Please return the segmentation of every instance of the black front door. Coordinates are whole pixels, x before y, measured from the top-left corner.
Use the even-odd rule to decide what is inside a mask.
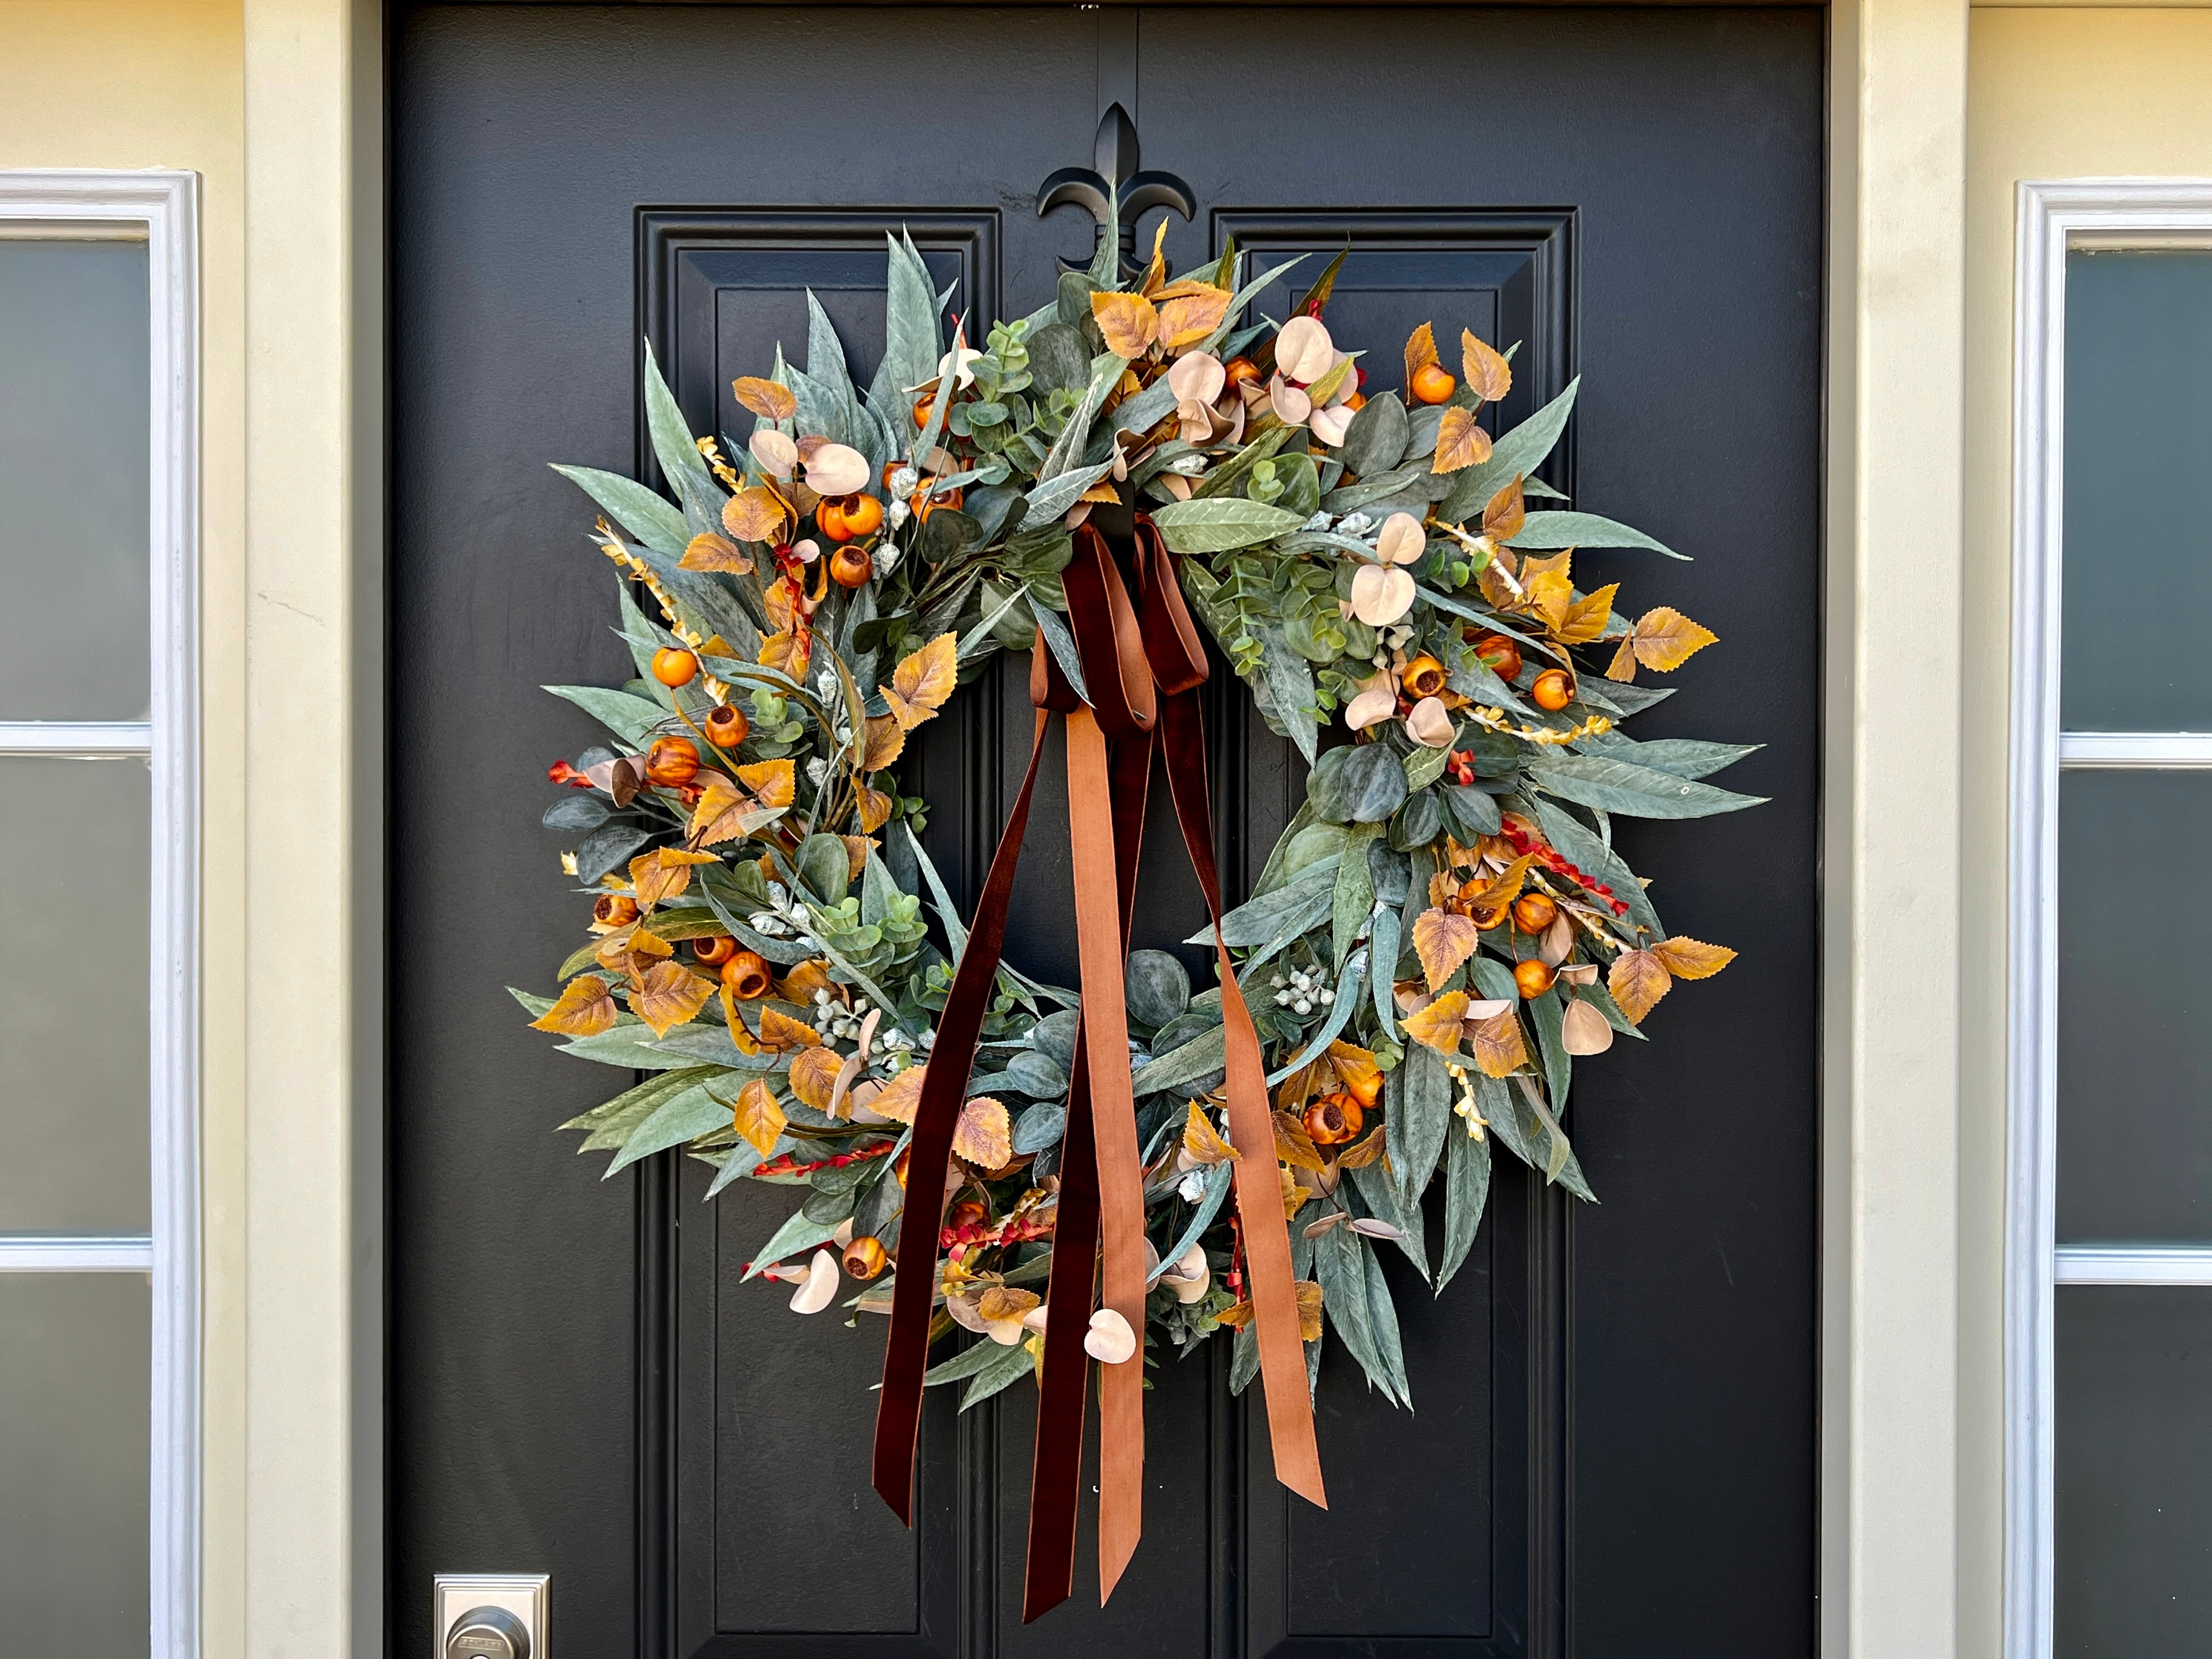
[[[803,1659],[858,1656],[1781,1656],[1814,1645],[1816,1231],[1815,882],[1824,15],[1814,9],[854,8],[482,4],[406,11],[395,33],[391,1603],[393,1652],[422,1651],[434,1571],[546,1571],[562,1655]],[[645,472],[637,345],[650,337],[696,429],[733,427],[728,380],[804,346],[811,286],[866,382],[880,335],[884,233],[905,226],[964,313],[1018,315],[1049,295],[1056,255],[1087,256],[1092,231],[1078,210],[1036,217],[1041,179],[1089,159],[1102,109],[1118,100],[1137,117],[1146,163],[1188,179],[1200,210],[1167,234],[1177,265],[1220,249],[1352,251],[1329,312],[1336,336],[1388,356],[1421,320],[1522,343],[1508,423],[1583,374],[1576,421],[1546,474],[1584,507],[1644,526],[1698,562],[1589,555],[1643,604],[1674,603],[1723,636],[1640,729],[1767,744],[1729,779],[1769,806],[1692,825],[1621,828],[1679,927],[1738,946],[1743,960],[1577,1087],[1572,1130],[1601,1206],[1576,1206],[1504,1162],[1474,1256],[1438,1302],[1396,1288],[1416,1413],[1393,1411],[1334,1353],[1317,1399],[1330,1511],[1288,1500],[1268,1476],[1263,1425],[1227,1389],[1227,1347],[1162,1374],[1151,1401],[1146,1541],[1109,1608],[1089,1589],[1030,1628],[1018,1618],[1032,1397],[1018,1389],[962,1419],[933,1398],[915,1531],[902,1531],[867,1486],[867,1446],[883,1327],[793,1319],[770,1285],[737,1280],[780,1214],[666,1157],[606,1182],[552,1127],[606,1095],[611,1073],[562,1057],[524,1027],[502,985],[545,986],[575,933],[540,814],[546,763],[590,740],[581,717],[536,687],[628,677],[585,507],[546,461]],[[934,725],[911,781],[933,799],[933,856],[973,892],[1018,770],[1029,707],[1017,663]],[[1227,884],[1252,876],[1303,792],[1297,759],[1217,675],[1213,718]],[[1009,956],[1032,971],[1073,979],[1064,838],[1035,831]],[[1136,942],[1168,945],[1203,920],[1171,828],[1155,826]]]

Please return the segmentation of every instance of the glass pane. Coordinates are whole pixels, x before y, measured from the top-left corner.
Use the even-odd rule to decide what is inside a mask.
[[[2212,450],[2212,251],[2079,252],[2069,255],[2065,357],[2063,726],[2070,730],[2212,731],[2212,675],[2203,672],[2203,634],[2212,623],[2212,470],[2203,459]]]
[[[2087,1659],[2182,1659],[2212,1652],[2212,1287],[2060,1285],[2056,1293],[2056,1654]]]
[[[149,1227],[149,993],[150,771],[142,758],[99,761],[0,757],[0,933],[8,943],[0,962],[0,1231],[145,1232]]]
[[[143,242],[0,240],[0,720],[142,720],[149,711],[149,343],[147,249]]]
[[[2060,783],[2057,1237],[2060,1243],[2212,1240],[2212,889],[2200,849],[2212,814],[2212,773],[2087,771],[2063,774]]]
[[[0,1629],[10,1654],[122,1659],[149,1652],[149,1518],[150,1295],[145,1274],[0,1274]]]

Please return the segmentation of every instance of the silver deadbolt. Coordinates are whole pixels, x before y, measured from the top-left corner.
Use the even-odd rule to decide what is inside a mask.
[[[447,1633],[444,1659],[532,1659],[529,1632],[522,1620],[505,1607],[487,1605],[472,1608],[463,1613]]]

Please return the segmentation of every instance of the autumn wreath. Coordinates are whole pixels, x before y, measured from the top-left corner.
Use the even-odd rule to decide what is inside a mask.
[[[1078,995],[999,965],[980,1017],[981,1056],[957,1096],[947,1203],[920,1258],[904,1209],[910,1138],[968,927],[917,836],[929,807],[896,783],[906,744],[999,650],[1031,648],[1042,678],[1084,685],[1071,568],[1100,520],[1135,509],[1150,521],[1186,598],[1257,703],[1310,763],[1307,798],[1222,933],[1265,1058],[1260,1148],[1237,1146],[1223,1104],[1237,1021],[1175,954],[1127,952],[1123,994],[1142,1186],[1142,1329],[1103,1307],[1076,1309],[1091,1358],[1141,1368],[1231,1329],[1236,1389],[1259,1369],[1247,1231],[1228,1195],[1239,1159],[1279,1188],[1309,1379],[1329,1328],[1388,1400],[1412,1401],[1392,1297],[1373,1252],[1395,1248],[1440,1291],[1476,1237],[1497,1144],[1579,1197],[1592,1196],[1564,1128],[1571,1066],[1638,1030],[1674,981],[1716,974],[1733,952],[1670,933],[1611,841],[1613,816],[1690,818],[1755,804],[1702,780],[1749,750],[1714,742],[1632,740],[1619,726],[1664,696],[1636,677],[1676,668],[1714,636],[1671,608],[1620,611],[1614,586],[1575,586],[1576,548],[1670,549],[1604,517],[1528,505],[1574,404],[1575,386],[1502,435],[1482,423],[1513,385],[1512,353],[1462,331],[1454,374],[1425,324],[1404,344],[1402,392],[1386,392],[1327,328],[1332,265],[1281,325],[1251,310],[1288,264],[1239,282],[1239,254],[1176,278],[1159,257],[1125,284],[1106,237],[1099,263],[1030,315],[977,331],[953,327],[911,241],[891,242],[881,364],[864,392],[812,296],[806,363],[735,381],[749,435],[694,439],[648,354],[644,380],[653,453],[676,501],[611,472],[561,466],[604,510],[592,538],[618,571],[617,615],[638,672],[624,687],[551,686],[611,734],[550,775],[566,792],[545,813],[591,914],[554,999],[514,994],[574,1056],[647,1077],[568,1124],[617,1169],[674,1147],[715,1169],[708,1196],[742,1179],[791,1188],[793,1210],[755,1249],[747,1275],[789,1282],[794,1311],[889,1312],[898,1272],[924,1273],[940,1347],[927,1382],[958,1385],[963,1409],[1037,1370],[1078,1058]],[[1421,1195],[1443,1183],[1441,1232],[1423,1226]]]

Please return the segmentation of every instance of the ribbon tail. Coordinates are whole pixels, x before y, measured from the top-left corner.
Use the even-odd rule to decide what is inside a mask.
[[[1297,1310],[1263,1058],[1255,1027],[1243,998],[1220,927],[1222,907],[1213,849],[1202,714],[1194,687],[1166,697],[1160,712],[1159,732],[1180,828],[1213,921],[1225,1031],[1227,1099],[1231,1142],[1240,1152],[1234,1166],[1234,1192],[1243,1242],[1275,1472],[1281,1484],[1322,1508],[1327,1507]]]
[[[921,1406],[936,1288],[939,1224],[947,1195],[947,1168],[955,1129],[983,1021],[997,978],[1012,888],[1045,738],[1048,714],[1039,709],[1028,768],[994,858],[939,1022],[909,1142],[908,1178],[902,1213],[897,1271],[872,1452],[872,1484],[903,1523],[911,1525]]]

